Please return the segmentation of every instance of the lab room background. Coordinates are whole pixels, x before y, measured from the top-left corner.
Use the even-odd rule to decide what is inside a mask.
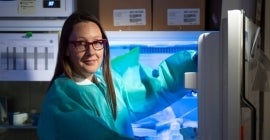
[[[88,10],[95,14],[100,20],[105,30],[109,32],[128,31],[158,32],[162,31],[193,32],[199,33],[216,31],[220,31],[222,16],[227,14],[222,13],[222,9],[240,9],[245,0],[232,0],[225,2],[221,0],[198,0],[190,1],[168,0],[127,0],[117,0],[113,1],[107,0],[50,0],[36,1],[12,0],[8,1],[4,0],[0,0],[0,35],[0,120],[0,140],[38,140],[36,129],[37,122],[42,102],[49,84],[50,76],[53,72],[54,60],[49,58],[56,57],[57,49],[43,46],[57,46],[57,38],[62,25],[65,19],[73,11],[77,9],[83,9]],[[262,27],[262,32],[264,38],[262,39],[263,49],[267,57],[270,58],[270,40],[268,39],[270,35],[270,16],[264,16],[270,14],[270,8],[261,8],[264,7],[270,7],[270,2],[266,0],[249,0],[256,4],[253,15],[256,15],[256,23]],[[14,64],[14,60],[7,60],[7,54],[9,51],[16,55],[16,51],[21,52],[20,56],[23,57],[25,50],[21,48],[12,47],[9,49],[2,47],[8,35],[13,42],[11,45],[19,45],[24,44],[33,53],[33,57],[37,57],[34,54],[40,50],[31,43],[37,44],[43,43],[45,44],[41,46],[45,55],[43,57],[48,61],[31,60],[32,65],[28,67],[22,65]],[[266,92],[261,93],[262,97],[258,95],[254,101],[260,109],[263,109],[263,114],[256,113],[256,117],[261,120],[257,124],[257,140],[265,140],[270,139],[270,133],[266,133],[270,126],[270,111],[266,110],[269,105],[270,94],[266,89]],[[194,12],[195,18],[191,18],[190,21],[179,21],[172,18],[169,26],[168,21],[167,12],[177,13],[179,9]],[[28,113],[27,125],[21,126],[10,125],[9,115],[16,113]],[[112,14],[114,9],[119,13],[134,11],[142,13],[136,23],[131,22],[124,17],[116,17]],[[24,39],[20,42],[17,37],[23,35]],[[24,40],[28,38],[34,41],[29,43]],[[122,22],[115,23],[115,18]],[[270,78],[268,70],[266,78]],[[19,60],[16,62],[23,62],[23,60]],[[262,101],[263,105],[257,103]],[[44,43],[49,40],[49,44]],[[25,69],[22,73],[20,69]],[[46,19],[46,25],[43,24]]]

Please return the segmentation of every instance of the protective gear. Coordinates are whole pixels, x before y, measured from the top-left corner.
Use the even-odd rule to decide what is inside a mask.
[[[181,98],[186,94],[184,87],[184,72],[191,72],[197,70],[197,65],[194,59],[196,55],[196,51],[187,50],[178,52],[162,62],[157,70],[154,70],[155,74],[153,77],[153,69],[138,64],[139,49],[133,49],[130,53],[120,56],[112,61],[112,72],[117,99],[117,117],[115,121],[113,118],[107,100],[106,86],[100,71],[95,74],[101,82],[98,84],[88,82],[88,84],[79,84],[63,75],[55,80],[47,93],[46,98],[42,106],[42,110],[38,125],[38,133],[40,140],[79,140],[86,140],[95,139],[99,140],[108,139],[134,139],[131,123],[157,112],[165,108]]]

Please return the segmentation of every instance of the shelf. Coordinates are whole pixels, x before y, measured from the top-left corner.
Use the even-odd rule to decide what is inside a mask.
[[[38,126],[34,126],[31,124],[16,125],[9,125],[3,124],[5,125],[0,125],[0,129],[36,129],[37,127]]]

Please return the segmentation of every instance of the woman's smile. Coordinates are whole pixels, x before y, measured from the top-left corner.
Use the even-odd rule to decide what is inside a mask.
[[[84,60],[83,63],[85,63],[87,65],[93,65],[97,63],[97,60],[95,59],[87,59],[89,60]]]

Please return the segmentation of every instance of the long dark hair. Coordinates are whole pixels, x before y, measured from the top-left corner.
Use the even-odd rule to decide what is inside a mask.
[[[102,34],[102,38],[104,39],[108,39],[100,23],[96,17],[92,15],[85,11],[76,11],[68,17],[63,26],[62,29],[60,37],[58,54],[56,66],[54,74],[50,84],[51,85],[52,83],[56,78],[64,73],[66,76],[72,79],[72,69],[71,64],[67,56],[65,55],[67,50],[68,43],[69,37],[73,29],[74,25],[75,25],[82,22],[90,22],[88,21],[95,23],[99,28]],[[113,84],[110,68],[110,57],[109,44],[108,42],[106,47],[104,47],[103,61],[101,67],[103,77],[107,86],[107,90],[109,97],[109,101],[112,112],[114,119],[116,118],[117,107],[115,90]],[[96,77],[94,75],[92,83],[93,82],[97,84],[99,83]]]

